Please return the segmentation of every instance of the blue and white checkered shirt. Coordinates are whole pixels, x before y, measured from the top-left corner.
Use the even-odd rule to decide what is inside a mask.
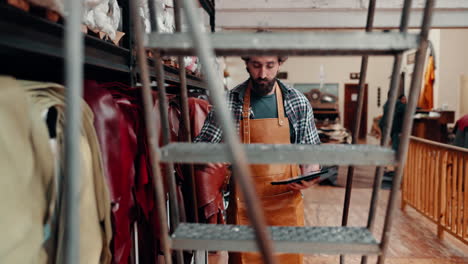
[[[297,144],[320,144],[320,140],[315,125],[313,111],[308,99],[299,91],[284,84],[278,80],[277,81],[283,94],[284,101],[285,113],[294,131],[294,135],[292,135],[292,143]],[[243,99],[245,91],[248,86],[249,79],[230,91],[226,95],[229,110],[233,113],[236,122],[238,133],[240,126],[240,121],[242,117]],[[218,143],[222,141],[222,131],[216,120],[215,114],[212,108],[199,135],[195,138],[194,142],[201,142]]]

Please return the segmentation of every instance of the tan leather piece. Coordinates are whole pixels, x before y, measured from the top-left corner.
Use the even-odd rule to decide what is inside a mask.
[[[80,209],[80,263],[110,263],[111,259],[111,254],[109,246],[112,238],[112,231],[110,215],[110,197],[103,173],[100,149],[93,123],[94,116],[87,104],[82,101],[82,121],[80,145],[83,151],[80,151],[81,164],[80,193],[79,199],[81,200]],[[63,155],[63,150],[65,119],[65,88],[59,84],[36,82],[32,81],[18,80],[18,84],[23,88],[29,98],[31,105],[38,109],[39,114],[52,107],[56,108],[58,112],[57,125],[57,138],[59,155]],[[53,236],[61,236],[65,227],[61,221],[58,225],[52,225],[51,230]],[[65,245],[58,243],[58,245],[52,245],[53,250],[58,250]],[[50,260],[54,258],[53,253],[50,248],[47,248]],[[51,213],[58,214],[57,217],[63,217],[64,210]]]
[[[42,246],[44,233],[43,227],[48,218],[48,209],[52,199],[51,191],[54,187],[54,159],[49,143],[49,138],[46,125],[40,115],[40,109],[31,104],[30,99],[24,90],[20,86],[16,80],[10,77],[0,76],[0,122],[2,126],[0,133],[0,206],[2,213],[0,220],[0,263],[47,263],[47,254]]]
[[[283,185],[271,185],[271,181],[279,181],[298,176],[299,174],[299,167],[294,164],[258,164],[250,166],[256,191],[261,201],[264,215],[268,225],[281,226],[300,226],[304,225],[304,215],[302,195],[299,191],[292,191]],[[289,122],[284,113],[284,109],[281,91],[277,83],[274,88],[277,96],[278,114],[278,118],[260,119],[251,120],[249,117],[250,113],[250,94],[251,84],[249,84],[244,97],[244,102],[241,125],[240,129],[242,142],[246,144],[264,143],[265,144],[290,144]],[[233,196],[228,211],[228,223],[240,225],[248,225],[250,224],[247,214],[246,205],[240,191],[234,182]],[[230,253],[229,258],[229,264],[247,263],[249,264],[262,263],[261,256],[257,253]],[[296,264],[302,263],[302,255],[298,254],[276,254],[279,263]]]

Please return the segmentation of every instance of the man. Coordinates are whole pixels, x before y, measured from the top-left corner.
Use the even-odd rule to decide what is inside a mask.
[[[276,144],[321,144],[314,122],[312,108],[306,97],[300,92],[281,83],[276,77],[280,67],[288,57],[268,56],[252,56],[242,58],[245,62],[250,78],[229,92],[227,96],[229,109],[233,112],[242,143],[247,144],[253,143]],[[300,169],[296,164],[256,164],[250,166],[257,194],[261,200],[268,225],[297,226],[304,225],[304,217],[302,196],[300,190],[310,187],[317,183],[318,179],[309,182],[293,183],[286,185],[271,185],[270,182],[283,180],[320,169],[318,165],[301,165]],[[239,189],[234,182],[228,214],[228,224],[246,225],[250,223],[247,217],[246,205]],[[194,142],[206,142],[217,143],[222,140],[222,132],[215,119],[215,115],[212,110],[207,118],[201,132]],[[262,263],[260,255],[251,253],[234,253],[229,255],[229,263]],[[279,263],[302,263],[302,256],[298,254],[278,254]]]
[[[407,100],[405,95],[400,95],[396,103],[394,116],[392,125],[391,129],[391,133],[392,149],[397,152],[400,140],[400,135],[402,130],[404,114],[405,112]],[[385,126],[384,122],[388,115],[388,99],[383,108],[383,115],[379,123],[379,127],[380,127],[383,135],[384,132],[384,126]]]
[[[466,114],[458,120],[457,121],[454,128],[455,138],[453,144],[454,145],[460,147],[468,148],[468,114]]]

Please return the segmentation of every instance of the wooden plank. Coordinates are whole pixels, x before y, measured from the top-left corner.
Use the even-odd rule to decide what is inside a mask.
[[[412,183],[411,184],[411,200],[413,207],[417,206],[415,204],[416,198],[415,200],[416,192],[416,186],[415,184],[418,171],[418,166],[420,154],[419,153],[419,144],[415,142],[415,153],[414,157],[415,159],[413,162],[413,171],[411,179]]]
[[[427,146],[427,167],[425,176],[424,174],[425,184],[424,196],[425,202],[424,201],[425,210],[426,214],[430,215],[430,206],[429,201],[430,203],[430,196],[433,194],[430,192],[430,188],[432,169],[432,148],[431,146]]]
[[[402,190],[401,197],[402,197],[401,200],[400,206],[401,210],[404,210],[405,204],[406,199],[407,201],[407,189],[409,173],[409,170],[411,166],[411,140],[408,147],[407,158],[404,169],[402,181],[401,190]]]
[[[451,228],[452,232],[456,233],[457,227],[456,225],[457,221],[457,185],[458,165],[457,154],[453,152],[453,164],[452,169],[453,167],[452,174],[452,181],[451,208]]]
[[[422,155],[422,148],[421,144],[418,144],[418,154],[419,158],[417,161],[417,169],[418,173],[415,174],[415,181],[414,200],[415,207],[419,209],[419,187],[420,183],[419,178],[420,180],[420,175],[422,172],[422,162],[423,164]]]
[[[415,143],[415,154],[414,159],[415,157],[413,168],[414,172],[412,178],[412,189],[411,187],[412,194],[412,198],[413,206],[416,206],[416,201],[417,181],[417,176],[420,172],[419,165],[421,161],[420,143]]]
[[[424,182],[425,184],[424,177],[425,176],[427,169],[427,147],[424,145],[422,145],[421,154],[421,158],[422,162],[421,167],[421,173],[419,173],[418,178],[418,183],[419,181],[418,188],[418,197],[417,195],[418,205],[419,209],[424,212],[423,202],[424,200],[423,194],[424,192]]]
[[[434,219],[433,208],[434,208],[433,204],[434,200],[434,193],[435,195],[434,187],[435,169],[434,171],[436,159],[435,158],[435,152],[434,147],[431,147],[430,154],[430,163],[428,183],[429,187],[428,194],[428,202],[427,200],[428,206],[428,213],[431,219]]]
[[[440,153],[441,152],[440,148],[436,148],[435,153],[435,158],[434,179],[434,197],[433,206],[434,204],[433,213],[434,219],[437,223],[438,221],[438,217],[440,198],[440,175],[441,177],[440,171],[441,163],[442,161]]]
[[[408,160],[405,166],[406,172],[405,170],[404,187],[404,191],[403,196],[404,200],[402,204],[402,209],[404,209],[403,205],[409,202],[410,187],[411,177],[412,177],[413,159],[414,151],[413,153],[414,146],[413,142],[410,140],[408,156]]]
[[[423,173],[424,163],[423,156],[422,151],[423,153],[423,148],[421,144],[419,144],[419,151],[418,149],[419,157],[420,157],[418,160],[418,169],[419,173],[416,173],[415,177],[416,183],[416,195],[415,199],[416,209],[417,207],[420,211],[421,209],[421,196],[420,198],[421,190],[421,174]]]
[[[439,170],[440,174],[439,195],[438,217],[438,222],[437,235],[439,239],[443,239],[443,232],[444,228],[443,228],[445,220],[445,208],[446,202],[445,204],[446,192],[445,185],[446,181],[446,177],[447,155],[447,151],[442,150],[440,155],[441,157],[441,164],[442,164]]]
[[[422,176],[422,199],[424,212],[428,215],[428,211],[427,204],[428,197],[427,196],[429,192],[428,187],[428,177],[430,173],[430,150],[429,146],[426,146],[425,149],[425,170],[423,175]]]
[[[457,234],[462,238],[463,222],[462,224],[463,218],[463,211],[464,209],[463,198],[463,156],[459,152],[457,156],[458,162],[458,171],[457,175],[458,181],[457,185],[458,187],[458,191],[457,212]]]
[[[402,197],[405,199],[402,202],[402,209],[404,209],[404,207],[403,206],[409,202],[410,186],[410,182],[412,175],[411,176],[411,171],[413,166],[412,162],[413,150],[413,144],[411,140],[410,141],[408,151],[408,160],[405,165],[406,173],[405,171],[404,186],[404,192]]]
[[[447,151],[443,151],[443,159],[441,170],[442,175],[441,180],[441,187],[440,214],[440,223],[442,226],[446,226],[446,221],[447,195],[447,188],[448,168],[447,170],[448,162],[448,155]]]
[[[445,210],[446,208],[445,222],[445,226],[447,230],[451,229],[450,223],[451,211],[451,193],[452,183],[451,178],[452,180],[453,166],[452,168],[453,164],[451,153],[450,155],[450,151],[448,154],[447,174],[446,191],[447,189],[446,196],[446,205]]]
[[[416,142],[415,144],[413,140],[412,142],[412,154],[411,159],[410,172],[408,176],[408,196],[407,194],[408,200],[413,205],[414,205],[413,201],[414,187],[413,183],[414,181],[416,165],[416,161],[415,158],[417,154],[417,150],[416,149],[417,147]]]
[[[463,154],[463,166],[465,167],[463,171],[464,171],[463,180],[464,178],[465,184],[464,193],[465,199],[463,211],[464,211],[463,216],[463,222],[464,220],[463,227],[463,237],[467,242],[468,240],[468,163],[468,156],[467,154]]]

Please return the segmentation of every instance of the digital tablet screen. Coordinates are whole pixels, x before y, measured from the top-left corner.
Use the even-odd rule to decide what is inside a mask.
[[[328,168],[323,168],[322,170],[310,173],[310,174],[298,176],[298,177],[288,179],[281,181],[271,182],[272,185],[278,185],[287,184],[304,181],[310,181],[319,177],[321,177],[319,176],[328,172]]]

